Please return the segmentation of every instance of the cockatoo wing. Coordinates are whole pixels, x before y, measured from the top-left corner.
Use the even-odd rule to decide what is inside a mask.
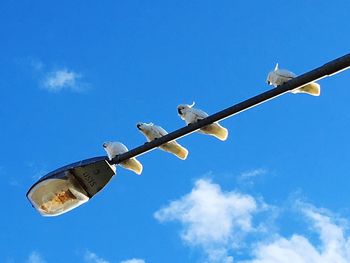
[[[128,151],[128,148],[123,144],[119,142],[109,142],[104,144],[107,146],[105,147],[104,148],[107,153],[108,157],[110,160],[114,158],[115,156],[123,153]]]
[[[284,69],[279,69],[275,71],[276,75],[283,78],[291,79],[296,77],[296,74],[288,70]]]
[[[147,139],[147,141],[151,141],[159,137],[159,132],[157,132],[157,129],[152,125],[153,126],[148,126],[144,127],[141,131],[145,136]]]
[[[190,109],[193,114],[197,116],[198,120],[203,119],[209,116],[207,113],[202,110],[194,108],[192,108]]]
[[[188,108],[184,113],[183,119],[185,120],[187,125],[197,122],[197,121],[205,118],[209,116],[207,113],[199,109],[192,108]]]
[[[209,135],[211,135],[223,141],[224,141],[227,139],[228,135],[228,130],[222,126],[218,123],[214,123],[209,125],[208,125],[200,129],[199,132]]]
[[[171,153],[175,155],[179,158],[184,160],[185,159],[186,159],[188,154],[188,150],[187,149],[183,147],[175,141],[171,141],[160,146],[159,148],[167,152]],[[159,138],[169,133],[164,129],[162,127],[158,126],[154,125],[156,126],[153,126],[155,133],[157,133],[157,138]]]
[[[153,127],[157,135],[157,138],[161,137],[169,133],[166,131],[166,130],[159,126],[155,125]]]
[[[281,69],[277,69],[279,70],[272,71],[269,76],[269,79],[272,85],[276,87],[282,85],[297,76],[292,72],[287,70]]]
[[[161,149],[165,151],[173,154],[179,158],[183,160],[185,160],[186,159],[188,154],[188,150],[179,144],[175,141],[170,141],[172,142],[169,142],[160,146]]]
[[[135,158],[130,158],[132,159],[129,159],[120,163],[120,167],[121,166],[124,168],[132,171],[139,175],[142,173],[143,167],[141,163]]]

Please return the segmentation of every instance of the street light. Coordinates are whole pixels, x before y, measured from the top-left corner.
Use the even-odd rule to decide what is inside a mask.
[[[69,211],[85,203],[104,187],[115,174],[115,166],[110,164],[106,158],[107,157],[96,157],[68,165],[54,171],[46,175],[31,187],[27,194],[27,197],[35,209],[43,216],[56,216]]]
[[[26,195],[34,207],[41,214],[45,216],[54,216],[62,214],[69,211],[86,202],[104,187],[115,173],[115,165],[129,159],[145,153],[154,149],[165,143],[172,141],[192,133],[205,126],[227,118],[298,88],[310,83],[331,75],[338,73],[350,67],[350,53],[344,56],[331,61],[313,70],[299,76],[291,80],[284,84],[253,97],[216,113],[188,126],[179,129],[164,136],[133,149],[117,156],[111,160],[106,159],[106,157],[98,157],[85,160],[63,167],[45,176],[32,186]]]

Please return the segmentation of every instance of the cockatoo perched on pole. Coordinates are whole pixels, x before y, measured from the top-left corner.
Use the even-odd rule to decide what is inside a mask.
[[[119,142],[106,142],[102,144],[110,160],[119,155],[128,151],[128,148],[123,144]],[[139,175],[142,173],[143,167],[141,163],[135,158],[131,158],[129,159],[124,161],[118,164],[123,167],[125,167],[124,168],[132,171]]]
[[[137,127],[140,131],[146,137],[148,142],[152,141],[161,137],[169,133],[161,127],[153,124],[154,123],[137,123]],[[161,149],[167,152],[171,153],[175,155],[179,158],[183,160],[185,160],[186,159],[188,154],[188,150],[179,144],[174,140],[164,144],[159,147]]]
[[[178,113],[181,118],[181,119],[185,120],[186,124],[189,125],[196,122],[209,116],[207,113],[199,109],[193,108],[194,104],[195,105],[194,101],[192,105],[184,104],[182,104],[177,107]],[[227,140],[228,134],[228,130],[220,125],[220,124],[216,122],[211,124],[210,124],[200,129],[199,130],[200,133],[211,135],[223,141]]]
[[[278,63],[277,63],[274,70],[270,72],[269,72],[266,83],[275,87],[276,87],[283,84],[296,77],[296,76],[297,75],[290,71],[283,69],[279,69],[278,67]],[[300,93],[306,93],[310,95],[317,96],[321,95],[320,94],[320,84],[314,82],[293,90],[291,92],[295,94]]]

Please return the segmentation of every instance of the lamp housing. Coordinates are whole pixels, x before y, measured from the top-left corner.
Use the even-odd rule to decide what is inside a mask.
[[[115,174],[116,170],[115,165],[111,165],[106,157],[97,157],[84,160],[62,167],[44,176],[30,188],[27,194],[27,198],[35,209],[43,216],[56,216],[67,212],[87,202],[105,186]]]

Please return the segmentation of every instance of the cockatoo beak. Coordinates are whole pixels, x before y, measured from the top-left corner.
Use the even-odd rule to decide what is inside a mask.
[[[107,146],[107,144],[105,143],[103,143],[103,147],[106,148]]]
[[[271,82],[268,80],[266,81],[269,86]]]
[[[182,115],[182,112],[180,108],[177,109],[179,115]]]
[[[139,122],[137,125],[136,125],[139,130],[141,130],[141,127],[140,129],[141,125]]]

